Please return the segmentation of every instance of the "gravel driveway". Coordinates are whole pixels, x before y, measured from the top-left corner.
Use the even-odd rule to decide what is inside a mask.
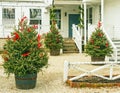
[[[63,81],[63,65],[65,60],[72,61],[89,61],[90,59],[91,58],[87,57],[83,54],[63,54],[59,56],[50,56],[49,59],[49,64],[48,68],[43,70],[43,74],[42,72],[38,73],[37,83],[36,88],[28,90],[21,90],[16,88],[15,86],[14,75],[11,75],[8,79],[7,77],[4,73],[3,75],[3,69],[1,65],[0,70],[0,93],[120,93],[120,89],[119,87],[107,88],[94,89],[90,88],[72,88],[66,85]],[[0,60],[1,62],[2,60],[2,59]]]

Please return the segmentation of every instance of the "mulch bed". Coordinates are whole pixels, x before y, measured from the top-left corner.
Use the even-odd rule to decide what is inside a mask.
[[[75,88],[88,87],[93,88],[106,87],[114,87],[112,86],[116,87],[114,86],[120,87],[120,78],[115,80],[108,80],[95,76],[84,76],[84,77],[77,80],[72,81],[68,80],[67,80],[66,84],[67,83],[70,87]],[[67,77],[70,78],[74,76],[72,76]]]

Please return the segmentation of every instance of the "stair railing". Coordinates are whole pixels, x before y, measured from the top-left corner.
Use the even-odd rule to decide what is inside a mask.
[[[115,62],[117,62],[117,48],[114,43],[113,43],[111,39],[105,30],[104,27],[102,27],[103,31],[106,36],[106,37],[110,43],[113,49],[113,55],[111,55],[115,58]]]
[[[74,43],[75,41],[77,48],[78,46],[79,53],[82,53],[82,31],[78,25],[73,24],[72,27],[73,37]]]

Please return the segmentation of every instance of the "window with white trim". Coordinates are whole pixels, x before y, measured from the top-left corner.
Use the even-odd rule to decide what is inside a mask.
[[[87,9],[87,23],[88,23],[92,24],[93,22],[93,8],[91,7]]]
[[[9,24],[10,25],[15,23],[15,8],[3,8],[2,11],[2,21],[3,25],[5,25]]]
[[[30,22],[31,26],[33,24],[40,24],[41,25],[42,18],[41,17],[41,9],[30,9]]]

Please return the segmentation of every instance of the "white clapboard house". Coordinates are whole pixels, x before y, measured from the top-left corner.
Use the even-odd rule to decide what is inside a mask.
[[[39,33],[44,33],[48,31],[49,31],[49,7],[51,6],[52,2],[52,0],[0,0],[0,38],[6,38],[9,34],[10,36],[10,32],[12,32],[14,27],[18,25],[18,21],[24,16],[27,16],[28,18],[29,23],[30,25],[37,24],[38,24],[39,27],[38,30]]]
[[[99,62],[73,62],[65,61],[64,68],[64,81],[68,80],[68,76],[69,68],[75,69],[79,71],[82,71],[83,73],[79,75],[69,79],[71,81],[75,80],[88,75],[92,75],[100,77],[104,79],[110,80],[114,80],[120,78],[120,74],[117,74],[115,77],[114,74],[115,74],[114,71],[116,67],[120,67],[119,65],[120,61],[120,20],[119,22],[120,16],[120,0],[55,0],[59,10],[60,8],[63,16],[64,15],[66,17],[62,17],[61,27],[61,31],[66,31],[66,34],[63,34],[67,37],[71,37],[72,36],[76,44],[79,49],[79,52],[82,52],[82,43],[86,44],[91,34],[95,29],[95,28],[97,25],[98,21],[101,21],[102,25],[102,29],[113,48],[113,53],[111,57],[110,56],[105,64],[106,65],[98,66],[96,69],[88,70],[79,66],[87,64],[88,65],[95,64],[99,64]],[[84,11],[84,19],[83,17],[84,23],[84,29],[80,29],[76,23],[73,21],[77,19],[76,18],[75,15],[79,14],[78,11],[78,6],[81,5]],[[99,72],[101,70],[105,70],[105,68],[108,68],[109,73],[108,71],[109,76],[107,77],[102,74],[101,75],[96,72]],[[70,32],[71,26],[72,28],[72,32]],[[81,16],[81,15],[82,14],[78,15]],[[71,23],[72,25],[72,26],[70,25]],[[70,17],[73,16],[75,17]],[[105,62],[100,62],[103,63]],[[68,2],[70,3],[67,3]],[[65,27],[62,27],[63,26]]]
[[[82,47],[82,44],[86,44],[86,43],[90,36],[92,32],[95,28],[99,20],[101,21],[103,26],[104,30],[113,46],[114,47],[115,47],[112,40],[118,40],[120,37],[119,38],[120,27],[119,23],[120,23],[119,19],[120,15],[119,11],[120,9],[120,1],[118,0],[73,0],[0,0],[0,38],[5,38],[13,31],[13,27],[18,25],[18,23],[19,19],[23,16],[27,16],[29,20],[29,24],[38,24],[39,27],[37,31],[42,34],[48,32],[50,27],[50,13],[49,11],[52,4],[54,4],[56,8],[55,12],[56,14],[56,19],[58,28],[60,32],[64,38],[74,38],[74,40],[79,50],[80,53],[81,51]],[[79,6],[80,6],[83,8],[84,16],[82,19],[84,20],[84,28],[82,31],[78,26],[78,25],[80,21],[79,20],[82,15],[80,12]]]

